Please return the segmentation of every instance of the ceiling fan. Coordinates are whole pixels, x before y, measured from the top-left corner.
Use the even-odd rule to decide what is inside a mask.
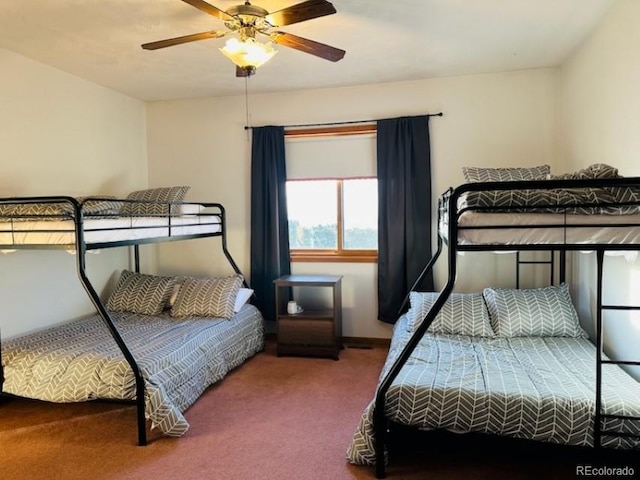
[[[334,6],[326,0],[308,0],[271,13],[261,7],[253,5],[247,0],[243,4],[234,6],[224,11],[202,0],[181,0],[223,21],[228,31],[209,31],[158,41],[143,44],[142,49],[154,50],[190,42],[213,38],[219,38],[231,33],[237,33],[240,41],[234,38],[228,41],[226,46],[219,50],[236,64],[236,77],[246,77],[252,75],[256,69],[276,53],[270,45],[260,43],[256,39],[257,35],[266,36],[271,42],[298,50],[334,62],[343,58],[346,52],[340,49],[278,30],[277,28],[336,13]]]

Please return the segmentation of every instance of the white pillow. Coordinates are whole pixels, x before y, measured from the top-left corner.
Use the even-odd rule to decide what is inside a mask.
[[[182,215],[195,215],[199,214],[203,211],[205,207],[203,205],[197,204],[191,204],[188,203],[184,204],[180,204],[179,207],[179,214]]]
[[[167,308],[171,308],[174,304],[177,298],[178,294],[181,284],[182,278],[180,277],[175,277],[175,282],[176,282],[173,287],[172,292],[167,302],[166,306]]]
[[[427,332],[450,334],[491,337],[495,336],[491,326],[488,312],[481,292],[475,293],[452,293],[436,316]],[[439,292],[411,292],[407,326],[410,332],[414,332],[421,323],[439,295]]]
[[[537,336],[586,338],[587,334],[580,326],[577,314],[570,297],[568,285],[564,283],[558,286],[553,286],[535,289],[515,289],[485,288],[483,293],[489,312],[493,329],[498,336],[509,337]]]
[[[234,308],[234,312],[239,312],[243,305],[248,302],[248,301],[254,293],[254,289],[243,288],[241,287],[238,291],[235,302]]]

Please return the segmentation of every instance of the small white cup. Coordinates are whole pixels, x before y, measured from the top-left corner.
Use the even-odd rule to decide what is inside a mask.
[[[287,310],[288,314],[293,315],[302,312],[302,308],[300,306],[299,307],[295,301],[289,301],[287,305]]]
[[[287,305],[287,312],[290,314],[295,314],[297,311],[297,307],[298,309],[297,303],[294,301],[289,301]]]

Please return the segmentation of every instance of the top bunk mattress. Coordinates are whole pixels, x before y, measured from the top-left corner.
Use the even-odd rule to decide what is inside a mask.
[[[191,215],[147,217],[136,217],[126,216],[111,218],[84,218],[83,227],[84,239],[86,244],[104,244],[158,238],[166,238],[190,235],[209,234],[216,234],[222,231],[221,220],[218,215],[209,214],[205,215]],[[32,220],[0,222],[0,245],[7,247],[29,245],[75,245],[75,221],[70,220]]]
[[[614,245],[640,245],[640,214],[622,215],[595,214],[591,215],[550,213],[485,213],[466,211],[459,216],[457,226],[457,245],[507,245],[574,244],[587,246],[591,244]],[[440,220],[439,230],[444,239],[449,241],[447,216]]]

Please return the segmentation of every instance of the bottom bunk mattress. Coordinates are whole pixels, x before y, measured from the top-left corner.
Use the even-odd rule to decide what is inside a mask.
[[[480,432],[571,445],[592,446],[594,441],[596,349],[588,339],[545,337],[489,338],[426,333],[392,384],[386,396],[385,415],[391,421],[425,430],[444,429],[456,432]],[[603,365],[602,411],[606,414],[640,416],[640,384],[615,365]],[[347,458],[352,464],[375,465],[373,418],[374,401],[365,408],[347,453]],[[384,376],[410,337],[404,316],[396,323],[389,353],[380,378]],[[603,425],[605,430],[640,434],[640,422],[607,419]],[[630,438],[602,436],[602,444],[607,447],[624,448],[638,447],[639,442]]]
[[[247,304],[230,319],[194,317],[176,318],[168,315],[150,316],[131,313],[111,312],[114,323],[137,362],[145,382],[145,413],[152,426],[170,436],[182,436],[190,426],[182,413],[194,403],[207,387],[220,380],[232,369],[240,365],[248,358],[264,348],[264,328],[262,315],[254,306]],[[54,402],[74,402],[98,399],[135,399],[135,379],[132,371],[101,318],[95,315],[4,342],[2,346],[2,360],[5,378],[3,391],[18,396]]]

